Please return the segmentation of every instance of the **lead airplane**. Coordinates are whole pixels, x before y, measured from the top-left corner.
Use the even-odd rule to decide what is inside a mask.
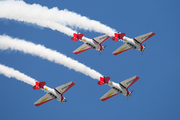
[[[47,86],[45,86],[46,82],[42,81],[43,82],[37,82],[37,80],[34,87],[33,85],[33,89],[35,90],[40,89],[40,88],[46,92],[48,93],[46,94],[33,104],[35,104],[35,106],[39,106],[45,103],[54,99],[55,99],[63,103],[64,102],[66,102],[66,100],[64,96],[63,95],[64,93],[74,85],[76,84],[74,82],[70,82],[55,88],[56,89],[53,89]]]
[[[104,46],[101,45],[103,42],[110,38],[110,36],[106,35],[104,35],[91,39],[84,37],[84,34],[80,33],[81,34],[77,33],[73,33],[73,38],[72,36],[71,40],[75,41],[79,40],[84,42],[84,44],[72,52],[75,54],[78,54],[91,48],[94,49],[95,49],[101,52],[104,51]]]
[[[110,77],[100,77],[100,82],[99,80],[98,85],[108,84],[111,88],[109,91],[100,98],[103,102],[104,101],[120,93],[121,94],[125,95],[127,97],[131,96],[132,91],[131,93],[128,89],[128,88],[138,80],[140,78],[137,76],[135,76],[119,83],[117,83],[110,81]]]
[[[125,33],[114,33],[114,37],[111,39],[115,41],[121,40],[125,42],[125,44],[120,47],[113,52],[114,55],[117,55],[132,48],[136,49],[142,52],[145,50],[145,46],[142,45],[142,43],[146,41],[148,39],[154,35],[156,34],[153,32],[149,32],[149,33],[136,37],[132,39],[133,38],[129,38],[125,36]]]

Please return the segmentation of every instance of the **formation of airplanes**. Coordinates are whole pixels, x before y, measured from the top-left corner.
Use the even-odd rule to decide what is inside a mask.
[[[70,82],[60,86],[53,89],[47,86],[46,87],[46,82],[43,81],[41,82],[36,81],[34,86],[33,87],[34,90],[41,89],[45,91],[47,93],[33,104],[35,104],[35,106],[39,106],[45,103],[54,99],[55,99],[61,102],[62,103],[67,101],[63,94],[73,86],[76,84],[72,81]],[[100,98],[103,102],[104,101],[118,94],[121,94],[127,97],[131,96],[132,91],[131,93],[128,89],[131,85],[135,83],[139,78],[138,76],[133,76],[135,77],[132,77],[119,83],[116,83],[112,81],[110,81],[110,77],[100,77],[100,79],[98,83],[96,84],[101,85],[106,84],[110,86],[112,88]],[[145,50],[145,46],[142,45],[143,41],[144,42],[156,34],[153,32],[149,32],[149,33],[133,38],[129,38],[125,36],[125,33],[114,33],[114,37],[111,39],[114,41],[118,41],[123,40],[121,41],[126,42],[112,53],[115,55],[117,55],[128,50],[132,48],[142,52]],[[75,41],[79,40],[84,42],[84,44],[80,46],[80,47],[73,51],[74,54],[78,54],[92,48],[100,52],[103,52],[105,47],[103,46],[102,45],[103,42],[110,38],[110,36],[108,35],[104,35],[91,39],[84,37],[84,34],[80,33],[73,33],[73,38],[72,36],[71,40]]]
[[[74,82],[70,82],[60,86],[53,89],[47,86],[45,86],[46,82],[37,82],[37,80],[34,87],[33,85],[33,89],[38,90],[36,89],[41,89],[48,93],[46,93],[46,94],[34,103],[36,105],[34,106],[39,106],[45,103],[54,99],[55,99],[63,103],[64,102],[66,102],[66,98],[62,95],[73,86],[76,84]],[[128,89],[131,85],[135,83],[139,78],[138,76],[134,76],[130,78],[119,83],[116,83],[112,81],[110,81],[110,77],[100,77],[100,79],[98,83],[96,84],[101,85],[106,84],[110,86],[112,88],[100,98],[103,102],[104,101],[118,94],[121,94],[127,97],[131,96],[132,91],[131,93]],[[114,37],[111,39],[114,41],[118,41],[122,40],[125,43],[113,52],[113,55],[117,55],[128,50],[132,48],[142,52],[145,50],[145,46],[142,45],[143,41],[144,42],[156,34],[153,32],[149,32],[149,33],[133,38],[129,38],[125,36],[127,34],[123,33],[114,33]],[[74,54],[78,54],[87,50],[91,49],[91,48],[96,50],[100,52],[103,52],[105,47],[103,46],[102,45],[103,42],[110,38],[110,36],[108,35],[104,35],[91,39],[84,37],[84,34],[80,33],[73,33],[73,38],[72,36],[71,40],[75,41],[79,40],[84,42],[84,44],[80,46],[80,47],[73,51]]]
[[[62,103],[67,101],[63,94],[73,86],[76,84],[74,82],[70,82],[60,86],[53,89],[47,86],[45,86],[46,82],[42,81],[43,82],[38,82],[36,81],[35,85],[33,87],[34,90],[41,89],[48,93],[46,93],[46,94],[34,103],[36,105],[34,106],[39,106],[54,99],[55,99],[61,102]],[[133,76],[135,77],[132,77],[119,83],[116,83],[112,81],[110,81],[110,77],[100,77],[100,79],[98,83],[96,84],[100,85],[107,84],[112,88],[100,98],[103,102],[104,101],[118,94],[122,94],[127,97],[131,96],[131,92],[128,89],[131,85],[135,83],[139,78],[138,76]]]
[[[142,45],[143,41],[144,42],[155,34],[154,32],[149,32],[149,33],[136,37],[132,39],[133,38],[129,38],[125,36],[125,33],[114,33],[114,37],[111,39],[115,41],[122,40],[124,42],[126,43],[120,47],[113,52],[114,55],[117,55],[128,50],[132,48],[142,52],[145,50],[145,46]],[[89,48],[95,49],[101,52],[104,51],[104,46],[101,45],[103,42],[110,38],[110,36],[106,35],[104,35],[91,39],[84,37],[84,34],[80,33],[73,33],[73,38],[72,36],[71,40],[75,41],[79,40],[84,42],[84,44],[72,52],[75,54],[78,54],[85,51],[91,49]]]

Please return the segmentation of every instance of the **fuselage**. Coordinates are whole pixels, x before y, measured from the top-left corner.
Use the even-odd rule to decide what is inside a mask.
[[[119,93],[120,93],[128,97],[131,95],[131,91],[130,93],[126,88],[122,87],[124,86],[119,83],[117,83],[110,81],[108,83],[109,86]]]
[[[45,85],[43,90],[49,94],[50,96],[59,101],[62,102],[67,101],[64,99],[66,98],[62,96],[60,92],[55,89],[53,89],[47,86],[46,87]]]
[[[82,41],[87,45],[91,47],[93,49],[95,49],[101,52],[104,50],[104,47],[95,40],[87,38],[83,36],[82,38],[83,39],[79,41]]]
[[[142,52],[146,49],[145,48],[141,43],[140,44],[137,40],[129,38],[124,36],[123,39],[123,41],[131,47],[138,50]]]

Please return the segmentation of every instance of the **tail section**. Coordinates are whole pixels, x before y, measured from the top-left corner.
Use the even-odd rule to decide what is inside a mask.
[[[33,87],[34,91],[35,90],[42,88],[43,90],[43,88],[46,83],[47,82],[41,81],[43,82],[38,82],[36,81],[35,85]]]
[[[112,40],[117,41],[120,39],[123,40],[123,38],[125,35],[125,33],[114,33],[114,38],[113,36]]]
[[[73,34],[73,38],[72,36],[71,40],[76,41],[79,39],[82,40],[82,37],[85,35],[81,33],[82,34],[74,33]]]
[[[110,79],[110,77],[100,77],[100,80],[97,84],[99,85],[108,84],[108,83]]]

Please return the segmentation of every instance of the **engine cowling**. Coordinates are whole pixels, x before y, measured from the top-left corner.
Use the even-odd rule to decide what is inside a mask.
[[[63,95],[61,98],[61,101],[62,103],[67,101]]]
[[[145,46],[141,45],[141,51],[142,53],[145,49]]]

